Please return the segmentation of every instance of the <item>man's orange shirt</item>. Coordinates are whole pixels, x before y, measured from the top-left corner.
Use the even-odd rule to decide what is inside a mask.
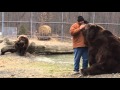
[[[82,47],[86,47],[86,45],[84,43],[84,38],[82,34],[82,32],[80,32],[80,25],[78,23],[74,23],[70,28],[70,33],[73,37],[73,48]]]

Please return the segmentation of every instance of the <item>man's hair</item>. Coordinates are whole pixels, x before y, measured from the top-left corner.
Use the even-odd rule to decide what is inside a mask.
[[[77,21],[80,22],[81,21],[85,21],[83,17],[82,16],[78,16],[78,17]]]
[[[78,16],[78,17],[77,21],[80,22],[80,21],[84,21],[85,25],[86,24],[90,23],[84,19],[83,16]]]

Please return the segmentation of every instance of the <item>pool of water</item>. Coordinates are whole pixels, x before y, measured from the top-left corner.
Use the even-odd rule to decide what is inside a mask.
[[[40,61],[48,62],[55,63],[66,63],[73,64],[73,60],[74,56],[73,54],[66,54],[62,55],[41,55],[36,57],[35,60]]]

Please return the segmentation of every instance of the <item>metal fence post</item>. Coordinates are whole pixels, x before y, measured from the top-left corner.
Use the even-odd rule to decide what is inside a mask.
[[[62,29],[61,33],[62,39],[63,41],[63,28],[64,30],[63,23],[63,11],[62,14],[62,25],[61,29]]]
[[[5,36],[3,35],[4,31],[4,12],[2,12],[2,36]]]
[[[31,38],[32,36],[32,23],[33,25],[32,20],[32,15],[33,13],[31,11],[30,15],[31,13],[30,17],[31,15],[30,19],[31,27]]]
[[[93,12],[93,25],[95,22],[95,12]]]

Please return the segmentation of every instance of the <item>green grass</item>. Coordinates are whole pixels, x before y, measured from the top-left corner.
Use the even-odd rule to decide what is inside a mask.
[[[37,61],[33,60],[33,62],[31,59],[23,57],[22,58],[19,56],[2,56],[1,58],[0,56],[0,61],[2,69],[1,67],[0,70],[1,71],[2,71],[6,73],[6,75],[3,74],[4,75],[0,74],[0,77],[11,76],[12,75],[8,75],[11,74],[6,72],[10,72],[16,75],[14,76],[17,77],[27,77],[27,78],[31,77],[35,78],[33,77],[37,78],[42,77],[48,78],[49,77],[54,77],[58,78],[63,77],[69,77],[70,74],[73,70],[73,64],[59,63],[50,63],[41,61]],[[34,76],[31,76],[32,75]]]

